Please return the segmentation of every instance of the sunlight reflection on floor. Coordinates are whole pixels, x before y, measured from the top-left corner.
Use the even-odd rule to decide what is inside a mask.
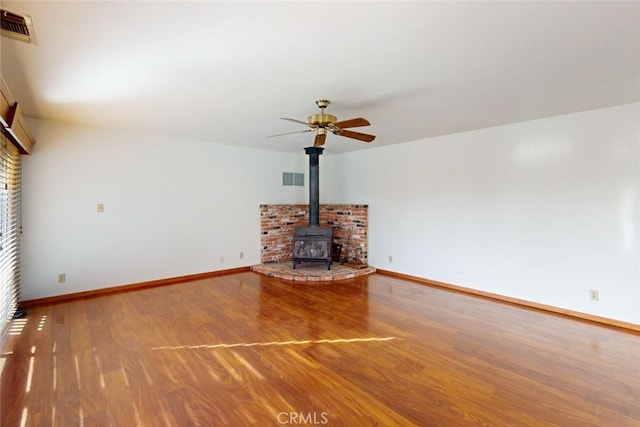
[[[397,337],[372,337],[370,338],[346,338],[332,339],[310,340],[277,341],[267,342],[241,343],[232,343],[192,345],[170,346],[155,347],[151,350],[162,350],[195,349],[203,349],[224,348],[243,347],[266,346],[280,346],[295,345],[318,344],[331,344],[346,343],[369,342],[380,342],[393,340]]]

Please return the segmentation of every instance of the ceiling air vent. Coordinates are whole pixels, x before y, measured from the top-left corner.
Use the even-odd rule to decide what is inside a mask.
[[[0,9],[0,35],[29,43],[32,43],[32,25],[30,17],[13,13],[3,9]]]

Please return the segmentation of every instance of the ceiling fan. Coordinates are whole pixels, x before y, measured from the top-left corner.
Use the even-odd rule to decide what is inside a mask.
[[[336,135],[359,140],[367,143],[371,142],[375,139],[375,135],[366,134],[347,130],[347,128],[361,127],[370,125],[369,121],[363,118],[357,118],[341,121],[337,121],[336,117],[330,114],[325,114],[324,109],[329,105],[330,101],[325,99],[316,100],[316,104],[322,111],[318,114],[314,114],[308,117],[307,122],[295,119],[281,117],[281,119],[290,121],[308,126],[306,130],[291,132],[268,136],[273,137],[297,133],[311,132],[316,131],[316,136],[314,142],[315,147],[324,145],[328,131]]]

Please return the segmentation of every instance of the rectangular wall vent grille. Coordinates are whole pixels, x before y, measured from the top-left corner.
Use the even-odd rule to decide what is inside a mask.
[[[29,43],[32,41],[31,21],[30,17],[16,14],[0,8],[0,35]]]
[[[283,172],[282,178],[283,186],[304,186],[304,173]]]

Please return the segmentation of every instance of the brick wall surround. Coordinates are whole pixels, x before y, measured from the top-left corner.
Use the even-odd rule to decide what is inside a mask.
[[[261,226],[261,264],[283,262],[292,260],[292,240],[295,228],[299,226],[307,226],[309,222],[308,215],[309,207],[305,204],[264,204],[260,206]],[[320,226],[334,226],[334,241],[342,246],[341,258],[348,257],[349,260],[358,259],[366,264],[368,260],[368,205],[334,204],[320,204]]]

